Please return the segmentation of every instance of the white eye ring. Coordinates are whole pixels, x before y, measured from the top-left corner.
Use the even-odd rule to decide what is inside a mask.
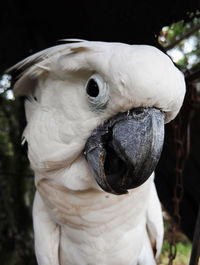
[[[98,111],[101,110],[105,109],[109,99],[109,91],[108,86],[104,79],[98,74],[93,74],[88,80],[86,86],[86,91],[90,107],[94,110]]]

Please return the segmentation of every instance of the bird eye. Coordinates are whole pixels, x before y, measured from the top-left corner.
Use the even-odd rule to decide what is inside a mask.
[[[99,88],[98,84],[95,79],[92,78],[88,81],[86,89],[87,93],[90,97],[97,97],[99,94]]]
[[[86,86],[86,91],[88,99],[89,104],[92,109],[92,110],[97,111],[105,109],[107,103],[109,99],[109,95],[108,86],[104,79],[98,74],[93,74],[88,80]]]

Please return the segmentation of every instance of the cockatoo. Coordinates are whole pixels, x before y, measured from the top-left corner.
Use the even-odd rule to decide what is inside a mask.
[[[161,153],[164,136],[164,125],[176,116],[182,104],[185,92],[185,84],[183,75],[174,65],[169,57],[156,48],[148,45],[130,45],[119,43],[110,43],[79,40],[73,42],[58,45],[35,54],[17,64],[14,68],[25,68],[24,72],[15,85],[14,92],[19,95],[27,95],[25,105],[27,124],[22,138],[28,143],[28,155],[31,166],[35,174],[36,191],[33,208],[33,218],[36,256],[39,265],[154,265],[161,251],[163,236],[163,225],[161,208],[156,192],[153,173]]]

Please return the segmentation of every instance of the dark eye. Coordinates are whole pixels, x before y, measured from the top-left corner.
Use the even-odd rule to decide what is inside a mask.
[[[90,97],[97,97],[99,94],[99,87],[96,81],[92,78],[88,81],[86,89],[87,93]]]
[[[87,98],[89,105],[93,112],[94,111],[103,111],[106,107],[109,100],[109,88],[107,83],[99,74],[95,73],[89,78],[85,86],[85,90]]]

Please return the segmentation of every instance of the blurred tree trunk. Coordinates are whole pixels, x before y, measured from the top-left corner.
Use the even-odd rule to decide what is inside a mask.
[[[0,94],[1,111],[0,120],[0,131],[1,135],[0,144],[0,191],[0,242],[0,249],[1,265],[11,265],[18,264],[23,265],[28,264],[32,265],[36,264],[33,249],[33,241],[31,207],[34,190],[34,186],[32,174],[28,167],[28,163],[24,149],[21,145],[21,136],[25,123],[23,101],[20,99],[13,101],[7,100],[3,94]]]

